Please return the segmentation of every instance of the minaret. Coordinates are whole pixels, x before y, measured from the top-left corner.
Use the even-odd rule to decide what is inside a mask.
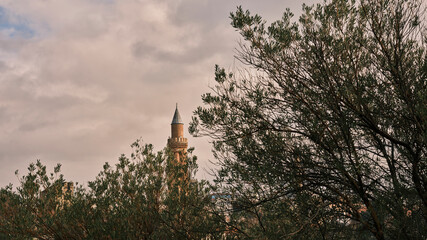
[[[172,152],[174,153],[175,159],[177,162],[184,163],[181,161],[186,160],[184,159],[186,158],[182,159],[179,157],[185,155],[187,151],[188,143],[187,138],[184,138],[184,125],[178,110],[178,104],[176,104],[176,109],[172,120],[171,127],[171,136],[168,140],[168,145]]]

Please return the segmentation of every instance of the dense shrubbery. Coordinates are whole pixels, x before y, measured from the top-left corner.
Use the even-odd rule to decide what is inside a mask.
[[[134,151],[130,159],[123,155],[119,158],[119,162],[113,167],[106,163],[94,181],[89,182],[88,187],[77,186],[72,190],[67,190],[68,184],[60,173],[60,166],[56,167],[54,173],[48,175],[45,168],[40,161],[30,165],[28,174],[21,178],[21,185],[15,193],[10,185],[0,191],[0,232],[13,238],[24,239],[35,237],[42,239],[199,239],[209,236],[213,237],[221,233],[221,229],[219,225],[221,216],[211,214],[211,198],[208,185],[203,181],[183,179],[184,168],[187,173],[194,173],[197,168],[195,157],[189,157],[186,165],[174,164],[172,155],[166,150],[154,153],[151,145],[142,145],[138,140],[133,146]],[[173,181],[171,176],[182,178],[183,182]],[[188,177],[192,174],[184,174]]]

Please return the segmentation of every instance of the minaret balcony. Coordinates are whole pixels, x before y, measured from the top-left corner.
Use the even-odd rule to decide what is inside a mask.
[[[186,148],[188,146],[188,142],[187,138],[180,137],[178,138],[169,138],[168,140],[168,144],[170,148]]]

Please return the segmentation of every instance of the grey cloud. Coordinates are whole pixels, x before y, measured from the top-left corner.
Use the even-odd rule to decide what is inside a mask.
[[[0,35],[0,151],[0,186],[16,181],[13,172],[17,169],[25,170],[28,163],[39,158],[50,166],[61,161],[66,179],[82,182],[93,179],[105,161],[114,162],[121,153],[130,153],[130,143],[141,136],[146,143],[153,143],[157,150],[165,147],[167,138],[170,134],[170,123],[176,102],[179,103],[181,115],[187,127],[193,110],[201,103],[200,95],[209,90],[208,85],[213,77],[213,65],[218,64],[226,67],[233,64],[233,50],[239,37],[229,24],[229,12],[234,11],[237,5],[250,8],[268,18],[278,18],[283,10],[276,6],[285,6],[283,1],[260,2],[256,1],[236,1],[190,0],[180,1],[88,0],[24,1],[4,0],[4,7],[27,19],[36,36],[30,39]],[[191,146],[195,146],[200,166],[209,167],[208,160],[212,160],[207,139],[195,139],[187,134]]]
[[[23,132],[29,131],[33,131],[38,130],[47,126],[51,125],[52,123],[48,121],[35,122],[33,119],[31,122],[25,123],[21,125],[18,129],[20,131],[25,131]]]
[[[140,41],[133,43],[131,47],[132,49],[132,53],[133,53],[135,57],[142,58],[145,56],[151,56],[155,51],[154,47],[149,45],[143,41]]]
[[[15,53],[22,49],[25,46],[31,42],[31,40],[18,37],[11,38],[9,37],[1,36],[1,33],[0,36],[0,51],[4,53]]]
[[[148,58],[154,61],[165,62],[171,62],[180,65],[185,65],[195,63],[200,63],[201,61],[214,57],[212,56],[229,54],[230,52],[223,49],[230,49],[234,46],[235,42],[226,40],[225,36],[231,37],[233,35],[231,31],[227,32],[224,28],[216,27],[200,34],[198,43],[186,48],[184,51],[178,53],[165,51],[160,48],[148,44],[142,40],[135,43],[131,47],[133,55],[137,58],[142,59]],[[189,40],[184,39],[180,39],[180,41],[184,42]],[[189,38],[196,36],[187,36]]]
[[[8,67],[4,61],[0,61],[0,71],[4,71],[8,69]]]

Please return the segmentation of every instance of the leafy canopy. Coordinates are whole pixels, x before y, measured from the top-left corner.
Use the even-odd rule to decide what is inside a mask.
[[[358,1],[332,0],[313,6],[303,6],[303,13],[297,22],[292,20],[293,14],[287,9],[281,19],[268,26],[261,17],[239,7],[231,16],[231,24],[243,36],[236,57],[246,67],[236,74],[216,66],[215,73],[216,85],[211,92],[202,96],[205,106],[197,108],[190,129],[194,136],[208,136],[213,138],[214,153],[221,166],[217,179],[225,191],[232,192],[240,205],[239,212],[245,216],[236,217],[235,225],[248,237],[261,238],[343,238],[353,236],[364,239],[368,236],[378,239],[423,239],[427,237],[427,93],[426,28],[423,2],[418,0],[362,0]]]

